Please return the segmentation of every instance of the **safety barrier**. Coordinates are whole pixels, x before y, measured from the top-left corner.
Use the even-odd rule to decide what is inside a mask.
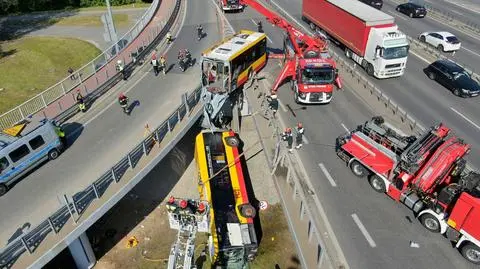
[[[118,42],[110,47],[97,57],[56,84],[18,106],[0,116],[0,130],[11,126],[42,111],[44,117],[54,118],[76,104],[73,90],[79,88],[84,96],[90,95],[93,91],[118,78],[116,69],[115,68],[116,60],[120,59],[124,62],[126,66],[131,68],[133,57],[139,58],[139,55],[146,52],[146,47],[156,41],[156,37],[165,33],[164,29],[170,27],[178,11],[179,4],[180,0],[178,0],[175,8],[169,10],[167,19],[160,22],[158,26],[151,27],[147,33],[144,29],[149,24],[159,7],[161,2],[160,0],[154,0],[150,6],[135,25],[124,35],[120,38]],[[119,51],[116,50],[118,45]]]
[[[198,113],[199,108],[196,107],[200,100],[201,88],[197,87],[190,95],[185,94],[182,99],[182,104],[157,128],[153,131],[110,169],[109,169],[99,178],[73,196],[63,195],[65,205],[49,216],[37,226],[27,233],[13,241],[0,251],[0,268],[11,268],[21,255],[26,252],[32,254],[39,246],[44,239],[51,233],[58,234],[67,222],[71,220],[77,227],[81,224],[78,220],[85,221],[90,215],[86,217],[83,215],[90,205],[99,199],[106,200],[117,194],[115,193],[106,193],[109,187],[121,181],[123,176],[130,170],[134,170],[142,160],[147,158],[156,145],[160,146],[165,137],[170,133],[176,131],[176,126],[181,122],[185,120],[189,121],[195,121],[201,113]]]

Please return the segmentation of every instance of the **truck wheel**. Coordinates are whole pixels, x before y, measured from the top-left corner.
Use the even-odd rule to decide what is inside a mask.
[[[370,184],[375,191],[381,193],[385,193],[386,191],[386,187],[384,182],[378,175],[374,174],[370,177],[369,182]]]
[[[368,63],[365,59],[363,60],[362,61],[362,65],[361,63],[362,69],[363,67],[366,71],[368,64]]]
[[[366,70],[366,71],[369,76],[373,76],[374,74],[374,69],[372,64],[368,64]]]
[[[423,226],[428,230],[431,232],[435,233],[439,233],[440,231],[440,224],[437,218],[432,215],[432,214],[427,213],[420,216],[420,221]]]
[[[309,25],[312,31],[315,31],[316,27],[316,25],[312,22],[310,22]]]
[[[468,242],[462,246],[460,251],[461,251],[462,256],[470,262],[476,264],[480,264],[480,248],[472,243]]]
[[[354,175],[360,178],[361,178],[365,177],[368,173],[367,169],[359,162],[355,160],[351,162],[350,167],[351,170]]]
[[[300,103],[298,92],[294,91],[294,100],[297,104],[301,104]]]
[[[2,196],[8,191],[8,187],[4,184],[2,184],[4,183],[0,184],[0,196]]]
[[[59,151],[56,149],[52,149],[48,154],[49,161],[50,160],[56,160],[54,159],[58,158],[59,154]]]

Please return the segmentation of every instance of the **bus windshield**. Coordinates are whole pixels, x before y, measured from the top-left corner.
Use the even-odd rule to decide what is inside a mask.
[[[320,85],[329,84],[333,83],[335,77],[333,68],[305,68],[302,72],[302,78],[301,80],[303,84],[312,85]]]

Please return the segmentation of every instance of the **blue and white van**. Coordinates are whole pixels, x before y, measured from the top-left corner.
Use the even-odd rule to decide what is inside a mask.
[[[42,163],[48,159],[52,160],[58,157],[64,146],[56,132],[56,127],[53,121],[48,120],[44,120],[34,123],[28,123],[18,136],[11,136],[0,132],[0,196],[4,195],[8,190],[9,186],[19,179],[29,171]]]

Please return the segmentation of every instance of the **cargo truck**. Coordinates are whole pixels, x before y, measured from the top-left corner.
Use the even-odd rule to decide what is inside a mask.
[[[369,75],[378,78],[386,78],[402,76],[405,71],[409,48],[408,40],[405,34],[399,31],[393,17],[381,11],[357,1],[345,0],[303,0],[302,13],[302,18],[309,23],[312,30],[323,31],[330,37],[337,41],[344,47],[346,56],[353,59],[357,63],[363,67]]]

